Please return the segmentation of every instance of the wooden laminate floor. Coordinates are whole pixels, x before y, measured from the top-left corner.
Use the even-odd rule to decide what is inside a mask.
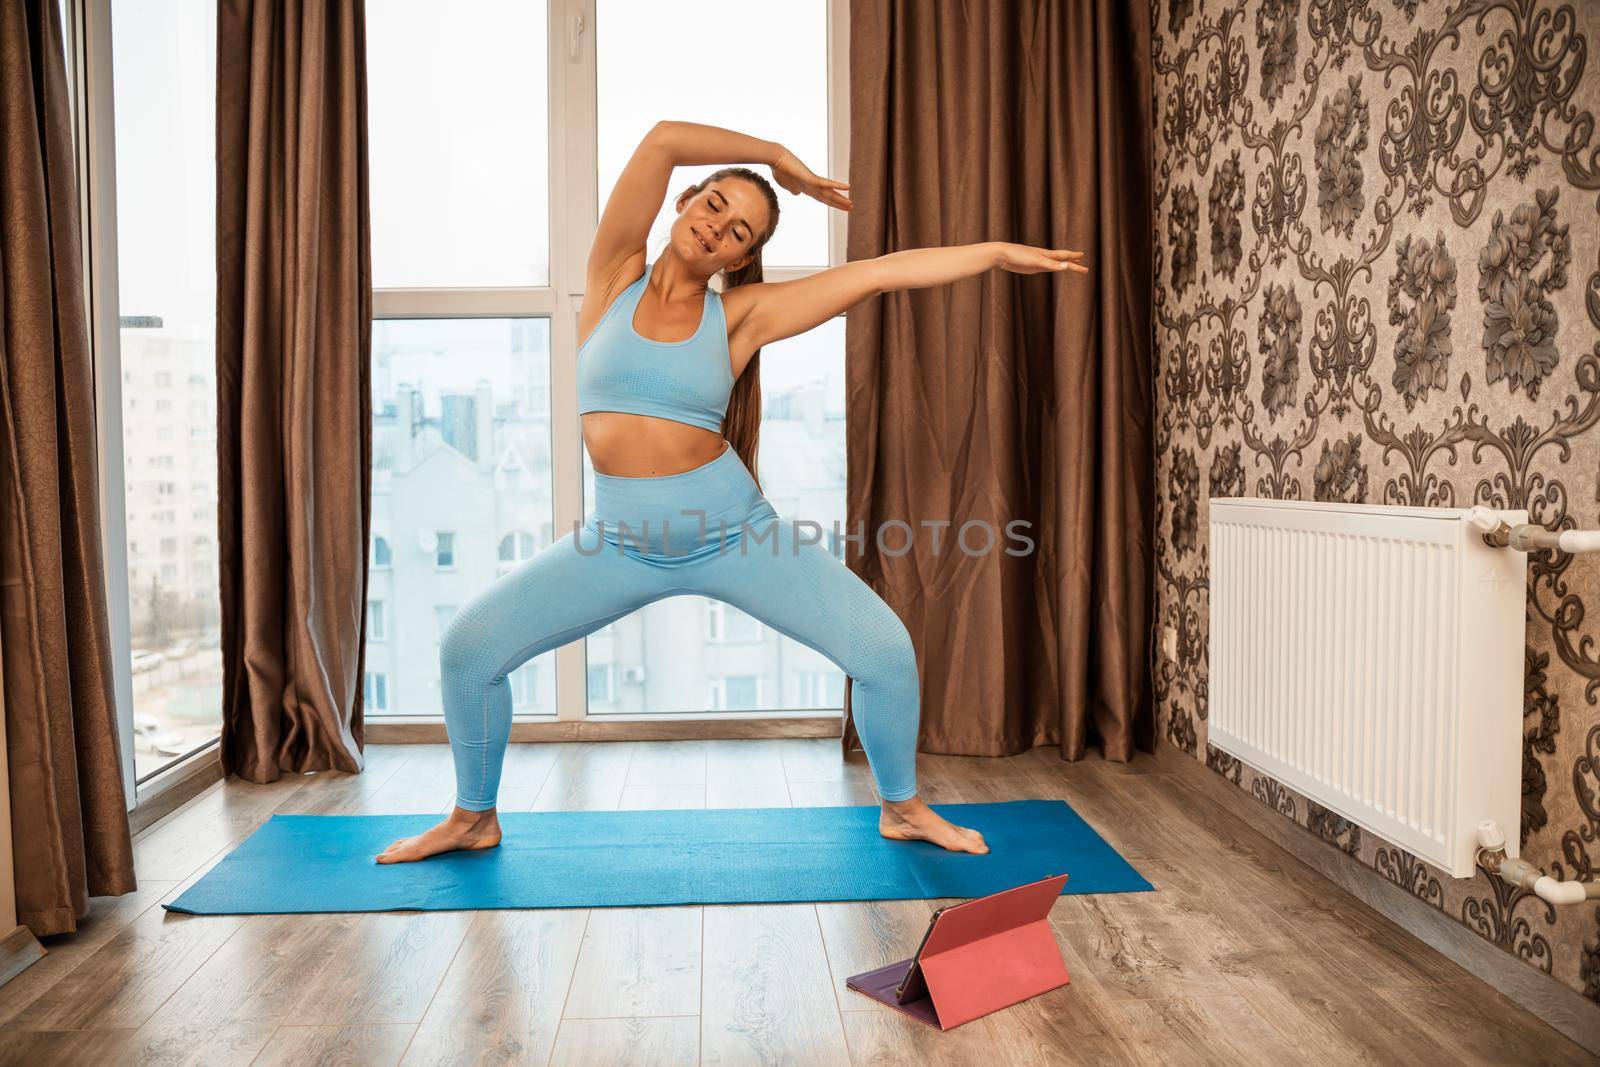
[[[1153,893],[1062,896],[1051,919],[1072,976],[1071,985],[942,1034],[847,990],[844,977],[910,955],[936,901],[255,916],[182,916],[161,909],[274,812],[339,814],[448,811],[454,793],[449,750],[443,745],[370,746],[365,773],[304,775],[263,786],[232,780],[217,785],[137,837],[138,893],[99,900],[78,934],[50,940],[48,955],[0,990],[0,1064],[650,1064],[774,1064],[1367,1063],[1590,1063],[1578,1046],[1224,812],[1143,754],[1133,764],[1062,763],[1053,747],[1006,759],[919,756],[919,782],[929,803],[1057,797],[1067,800],[1159,888]],[[505,810],[874,804],[865,763],[840,763],[836,740],[527,743],[510,747],[500,800]]]

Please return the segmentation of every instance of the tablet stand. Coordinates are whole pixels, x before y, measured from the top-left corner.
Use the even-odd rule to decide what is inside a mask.
[[[1047,917],[1068,876],[1063,874],[936,910],[915,957],[847,978],[846,986],[944,1031],[1068,983],[1069,977]]]

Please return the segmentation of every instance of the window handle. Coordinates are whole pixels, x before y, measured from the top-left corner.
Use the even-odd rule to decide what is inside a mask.
[[[581,11],[573,15],[569,23],[569,58],[575,59],[579,57],[580,41],[584,31],[584,16]]]

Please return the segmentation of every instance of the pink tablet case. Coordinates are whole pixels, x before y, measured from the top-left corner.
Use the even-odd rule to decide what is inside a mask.
[[[937,910],[915,957],[847,978],[847,986],[943,1031],[1069,983],[1070,979],[1047,917],[1068,876],[1063,874]]]

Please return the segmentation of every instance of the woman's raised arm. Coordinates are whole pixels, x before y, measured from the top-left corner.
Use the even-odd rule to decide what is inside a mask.
[[[662,135],[663,122],[657,122],[642,138],[613,186],[599,221],[588,256],[587,273],[589,291],[604,291],[611,277],[626,258],[645,248],[651,226],[660,209],[674,165]]]
[[[686,166],[717,164],[757,163],[772,166],[785,151],[780,144],[720,127],[683,121],[665,120],[655,125],[675,165]]]
[[[616,270],[630,256],[644,249],[653,223],[666,196],[673,167],[717,163],[757,162],[772,165],[785,153],[782,145],[718,127],[674,120],[662,120],[653,125],[636,148],[611,191],[591,245],[587,267],[589,287],[603,290]]]

